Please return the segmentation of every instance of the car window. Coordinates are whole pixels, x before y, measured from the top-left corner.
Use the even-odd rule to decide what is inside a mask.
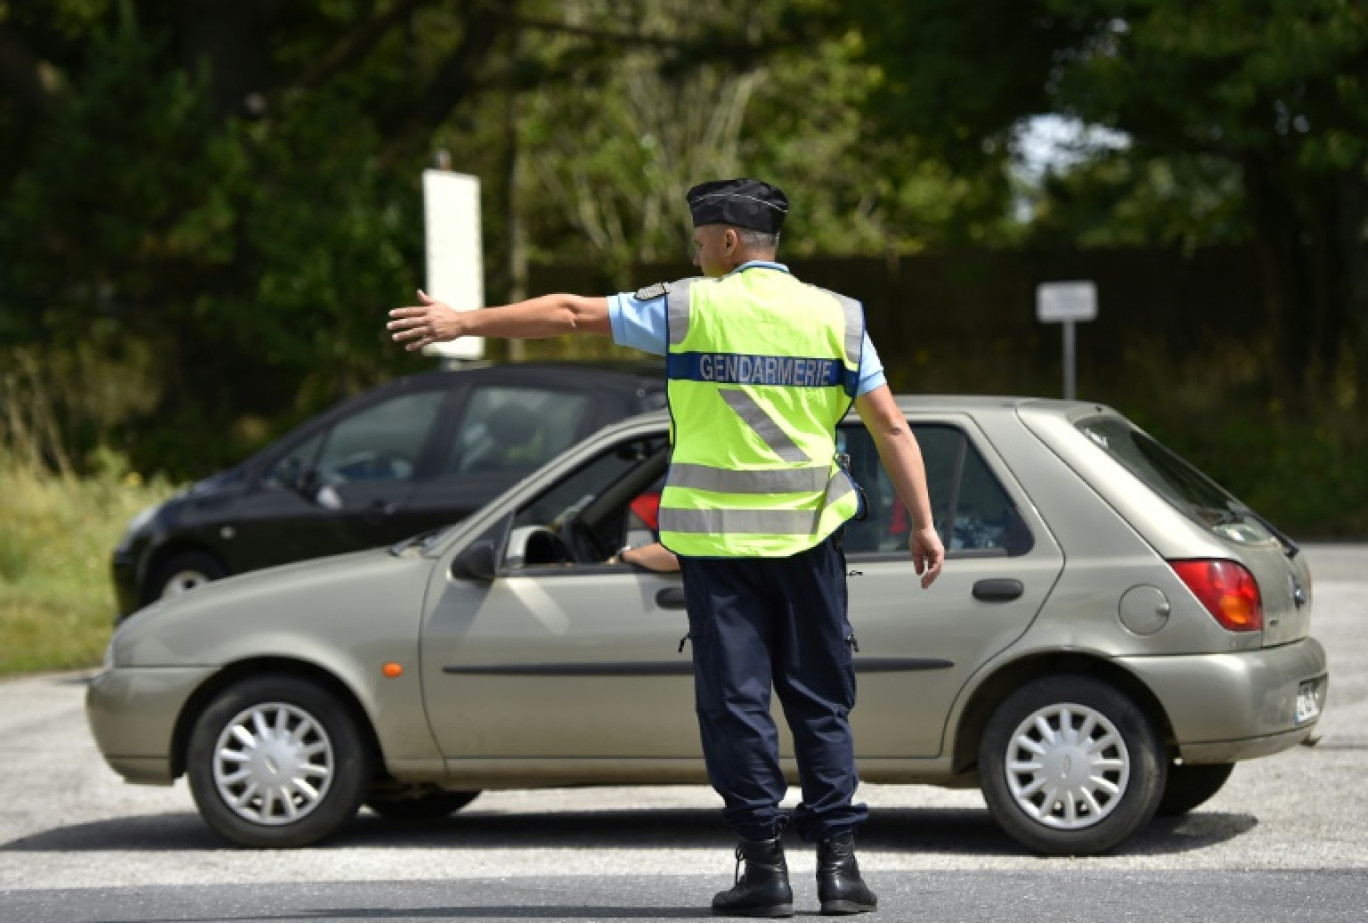
[[[513,387],[486,387],[473,391],[443,468],[446,474],[531,471],[575,443],[593,406],[593,399],[587,393]]]
[[[1147,434],[1125,421],[1113,418],[1082,420],[1077,426],[1096,445],[1162,498],[1192,519],[1231,540],[1248,543],[1266,542],[1275,538],[1289,543],[1274,527],[1243,504],[1203,473]]]
[[[631,440],[597,456],[557,483],[520,510],[515,520],[514,526],[550,525],[561,521],[567,512],[578,512],[618,482],[664,450],[669,443],[665,436],[654,436]]]
[[[321,483],[338,484],[360,481],[406,480],[412,477],[436,417],[448,395],[445,390],[430,390],[396,396],[374,404],[339,421],[323,435],[324,444],[316,465]]]
[[[265,485],[276,487],[294,487],[300,485],[303,474],[315,469],[315,461],[325,433],[314,434],[291,448],[282,456],[270,465],[263,475],[262,480]]]
[[[1031,550],[1032,538],[1016,507],[971,440],[959,427],[935,424],[913,426],[924,461],[935,526],[950,556],[976,553],[1018,555]],[[841,428],[840,449],[849,455],[852,474],[865,494],[867,513],[864,518],[847,523],[845,547],[848,553],[882,553],[906,551],[911,522],[880,462],[872,437],[863,426],[854,425]]]

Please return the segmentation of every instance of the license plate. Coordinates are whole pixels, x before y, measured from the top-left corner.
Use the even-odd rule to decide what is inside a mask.
[[[1316,683],[1312,681],[1301,682],[1298,690],[1295,721],[1298,725],[1303,724],[1318,717],[1320,708],[1316,692]]]

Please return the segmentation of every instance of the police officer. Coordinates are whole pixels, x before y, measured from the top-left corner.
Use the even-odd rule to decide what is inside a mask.
[[[931,585],[943,567],[944,549],[932,523],[922,458],[916,441],[891,394],[856,300],[797,281],[774,257],[789,201],[777,187],[747,178],[700,183],[687,196],[694,223],[695,258],[705,277],[659,284],[608,298],[555,294],[482,311],[458,312],[420,292],[422,304],[390,311],[392,338],[410,350],[467,335],[530,338],[578,332],[613,336],[616,342],[666,356],[673,445],[659,516],[660,543],[678,556],[686,595],[695,671],[696,705],[709,780],[724,800],[724,819],[738,834],[736,885],[713,898],[714,912],[745,916],[791,916],[792,900],[781,834],[789,819],[779,806],[786,790],[770,708],[771,688],[778,694],[793,738],[803,796],[792,817],[800,838],[818,844],[817,893],[825,915],[875,910],[877,897],[862,880],[854,854],[854,832],[868,812],[853,800],[858,783],[849,714],[855,703],[855,679],[841,537],[843,524],[858,513],[861,499],[836,450],[836,427],[853,402],[914,525],[908,544],[923,589]]]

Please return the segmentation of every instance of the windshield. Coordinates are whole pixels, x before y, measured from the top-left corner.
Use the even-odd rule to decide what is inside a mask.
[[[1081,421],[1077,427],[1098,446],[1161,497],[1189,517],[1226,539],[1247,544],[1277,540],[1291,553],[1296,546],[1270,523],[1221,487],[1216,482],[1150,436],[1122,420],[1113,417]]]

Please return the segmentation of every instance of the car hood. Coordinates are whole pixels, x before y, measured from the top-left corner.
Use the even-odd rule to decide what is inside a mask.
[[[111,641],[110,655],[117,666],[174,666],[213,665],[252,656],[294,656],[321,636],[345,644],[348,637],[373,638],[380,634],[408,634],[416,640],[422,600],[434,561],[415,555],[395,555],[381,548],[270,568],[222,580],[152,604],[121,624]]]

